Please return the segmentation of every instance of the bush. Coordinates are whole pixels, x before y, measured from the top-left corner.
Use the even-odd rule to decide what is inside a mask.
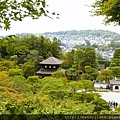
[[[110,110],[110,107],[106,101],[101,98],[99,98],[95,100],[94,99],[93,104],[95,104],[94,112],[100,113],[102,110]]]
[[[37,76],[29,76],[27,79],[28,81],[34,83],[39,81],[41,79]]]
[[[8,72],[9,76],[14,76],[21,75],[22,77],[23,73],[22,69],[9,69]]]
[[[80,92],[82,93],[75,93],[73,96],[74,101],[75,100],[79,100],[80,101],[85,102],[85,101],[89,103],[89,102],[93,101],[96,95],[99,96],[98,94],[92,93]]]
[[[94,91],[95,90],[93,82],[90,80],[82,80],[79,82],[83,83],[85,91]]]
[[[27,82],[29,81],[25,80],[27,79],[22,76],[13,76],[15,77],[11,77],[11,81],[14,82],[13,86],[12,86],[14,90],[18,91],[18,93],[25,93],[23,94],[28,93],[33,93],[34,91],[34,89],[32,85]]]
[[[65,75],[63,71],[61,70],[57,70],[57,71],[52,73],[52,77],[57,78],[61,77],[65,77]]]
[[[34,63],[30,62],[27,62],[23,64],[22,67],[23,73],[25,78],[29,78],[27,77],[32,76],[35,74],[35,67]]]

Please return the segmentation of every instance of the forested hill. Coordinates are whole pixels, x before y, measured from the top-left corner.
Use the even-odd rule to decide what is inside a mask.
[[[76,40],[76,39],[80,40],[81,36],[84,40],[84,38],[94,38],[96,40],[97,40],[96,38],[101,38],[99,39],[98,40],[99,40],[103,39],[110,40],[120,41],[120,34],[106,30],[78,30],[80,31],[74,30],[71,30],[67,31],[63,31],[53,32],[37,33],[34,35],[43,35],[50,38],[57,37],[61,39],[62,40],[69,40],[67,39],[72,38],[72,40]],[[27,34],[33,34],[31,33],[18,33],[14,35],[19,36],[23,36]],[[0,36],[0,38],[2,37],[4,36]]]
[[[76,39],[79,39],[79,37],[93,38],[97,37],[96,38],[106,39],[118,41],[120,40],[120,34],[113,32],[105,30],[79,30],[81,31],[73,30],[69,30],[71,31],[66,31],[52,32],[46,32],[43,34],[47,37],[57,37],[57,36],[63,39],[63,38],[66,39],[70,37],[75,38],[72,40]],[[101,39],[97,39],[99,40]]]

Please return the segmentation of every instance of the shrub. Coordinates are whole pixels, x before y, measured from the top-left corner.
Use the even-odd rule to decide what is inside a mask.
[[[9,69],[8,72],[9,76],[12,76],[23,75],[23,73],[22,69]]]
[[[65,77],[65,75],[63,71],[61,70],[57,70],[57,71],[52,73],[52,77],[57,78],[61,77]]]

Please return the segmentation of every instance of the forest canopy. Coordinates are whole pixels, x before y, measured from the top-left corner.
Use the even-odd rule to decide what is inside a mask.
[[[26,35],[7,39],[3,37],[0,41],[0,90],[0,114],[33,114],[88,114],[103,114],[119,113],[119,107],[114,111],[111,110],[109,105],[108,105],[107,101],[103,100],[100,95],[95,91],[97,91],[94,87],[93,80],[95,80],[98,75],[97,59],[96,54],[94,48],[89,47],[85,47],[70,51],[64,54],[62,52],[60,39],[55,38],[52,40],[42,36]],[[38,63],[43,60],[49,57],[52,54],[54,56],[64,61],[62,67],[65,71],[59,70],[53,73],[52,76],[47,76],[43,78],[40,78],[34,73],[40,69]],[[119,53],[120,49],[117,49],[114,55],[112,60],[111,69],[106,71],[99,71],[103,74],[99,74],[98,81],[103,81],[103,78],[110,78],[114,75],[118,77],[119,73],[119,66],[116,68],[115,64],[119,64]]]

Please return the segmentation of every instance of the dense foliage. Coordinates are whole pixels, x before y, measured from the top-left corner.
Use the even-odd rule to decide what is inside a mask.
[[[97,71],[98,65],[97,59],[96,57],[96,53],[94,49],[95,48],[87,47],[88,48],[84,47],[80,47],[82,48],[78,48],[78,49],[73,51],[72,49],[72,51],[65,54],[64,53],[63,60],[64,58],[63,69],[64,67],[68,69],[66,72],[68,79],[74,80],[85,79],[92,80],[96,79],[96,78],[98,74],[98,69]]]
[[[92,84],[91,89],[88,89],[90,85],[88,85],[88,82],[83,80],[84,81],[75,81],[67,82],[65,81],[65,77],[58,78],[48,77],[43,78],[45,79],[40,79],[36,76],[32,76],[27,79],[20,75],[10,77],[7,73],[3,72],[0,72],[1,75],[2,73],[2,76],[0,76],[0,83],[1,95],[0,104],[1,113],[4,114],[24,114],[28,113],[35,114],[41,114],[39,113],[46,114],[46,113],[53,114],[78,114],[82,113],[80,114],[87,113],[85,114],[94,113],[95,108],[96,104],[96,100],[99,100],[99,95],[96,93],[86,93],[85,91],[81,92],[76,92],[77,90],[84,89],[88,91],[94,90],[94,88]],[[101,103],[101,109],[97,110],[99,112],[104,109],[109,110],[108,108],[110,107],[108,105],[105,101],[106,107],[104,105],[103,109]],[[10,83],[8,84],[5,83]]]
[[[0,64],[4,64],[6,67],[10,68],[9,61],[6,61],[9,59],[10,61],[14,61],[14,64],[19,65],[21,64],[23,69],[23,71],[27,78],[29,75],[29,73],[27,73],[28,69],[30,73],[32,76],[35,72],[35,71],[39,69],[39,67],[38,63],[44,59],[48,58],[51,55],[58,57],[62,54],[62,50],[60,46],[61,45],[61,41],[59,39],[55,38],[52,40],[49,39],[42,36],[35,37],[37,36],[34,35],[26,35],[22,37],[16,37],[18,36],[11,38],[2,38],[0,41],[0,51],[1,61],[3,58],[3,62]],[[5,59],[7,60],[4,60]]]
[[[101,99],[99,94],[94,91],[96,91],[94,87],[93,80],[99,76],[101,76],[97,79],[106,77],[111,78],[112,73],[112,69],[107,71],[103,70],[98,76],[98,64],[96,54],[94,49],[90,47],[87,48],[85,47],[70,51],[68,53],[62,54],[61,43],[59,39],[55,38],[51,40],[42,36],[37,37],[33,35],[26,35],[26,36],[10,38],[2,38],[0,42],[0,54],[1,52],[0,61],[0,113],[3,114],[93,114],[112,113],[116,112],[119,113],[119,109],[116,111],[111,111],[111,110],[108,104],[105,100]],[[40,67],[39,67],[38,63],[44,59],[45,59],[52,55],[64,61],[63,66],[65,69],[54,72],[51,76],[40,79],[35,73]],[[115,52],[113,59],[116,58],[118,51],[118,48]]]
[[[105,18],[104,22],[107,24],[111,23],[111,22],[116,24],[114,25],[120,25],[120,13],[118,12],[120,8],[120,1],[118,0],[97,0],[93,5],[94,10],[93,11],[94,15],[98,16],[103,15],[101,16],[105,16]]]
[[[23,36],[15,37],[13,36],[0,39],[0,114],[103,114],[119,113],[119,108],[115,109],[117,110],[112,112],[108,104],[105,100],[101,99],[98,93],[95,93],[95,89],[92,80],[96,79],[96,77],[100,80],[106,76],[110,79],[112,75],[119,77],[119,73],[115,73],[116,70],[119,70],[119,49],[116,49],[115,53],[110,65],[111,70],[105,71],[104,69],[98,76],[98,64],[96,54],[94,49],[90,47],[86,48],[87,47],[79,48],[74,51],[74,50],[67,53],[62,56],[61,41],[55,37],[51,42],[51,40],[42,36],[37,37],[33,35],[27,35]],[[10,29],[11,21],[22,21],[26,17],[30,17],[33,19],[37,19],[43,15],[49,17],[49,11],[46,10],[46,4],[45,0],[35,0],[37,1],[29,0],[20,1],[16,0],[13,1],[9,0],[0,1],[0,28],[6,29]],[[64,73],[61,71],[57,71],[49,77],[45,77],[41,79],[37,76],[35,76],[35,72],[39,69],[38,63],[44,59],[48,58],[51,55],[64,60],[63,67],[68,70]],[[106,23],[113,22],[120,24],[119,18],[119,14],[115,14],[119,7],[119,1],[113,2],[113,0],[102,1],[102,5],[99,0],[95,4],[99,8],[96,15],[107,15]],[[106,5],[111,5],[111,8],[104,6]],[[86,41],[86,44],[89,45],[89,41]],[[111,44],[114,46],[116,44]]]
[[[120,48],[117,48],[114,53],[113,58],[111,60],[110,68],[113,72],[114,76],[117,76],[115,77],[120,78]]]
[[[0,2],[0,28],[6,29],[6,30],[10,29],[11,23],[11,21],[22,21],[23,19],[24,18],[29,17],[33,19],[37,19],[41,16],[51,17],[51,14],[53,18],[53,15],[56,15],[57,18],[58,14],[54,13],[56,12],[51,13],[46,9],[47,5],[46,1],[44,0],[9,0],[5,1],[7,0],[3,0],[1,1]]]

